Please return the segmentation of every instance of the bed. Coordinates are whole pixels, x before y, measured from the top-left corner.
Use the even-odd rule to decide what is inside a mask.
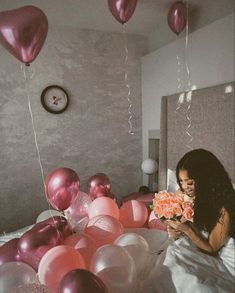
[[[234,137],[235,133],[234,110],[234,82],[230,82],[224,84],[203,89],[192,91],[185,95],[179,94],[162,97],[161,110],[161,116],[159,170],[159,190],[167,190],[174,193],[178,187],[175,175],[175,170],[178,160],[187,152],[191,149],[200,148],[208,149],[216,155],[221,161],[228,172],[233,184],[235,183],[235,160]],[[178,292],[182,293],[187,292],[235,292],[235,244],[234,239],[230,238],[220,252],[218,257],[213,257],[200,252],[187,238],[180,238],[179,240],[166,243],[163,254],[152,255],[149,269],[150,273],[147,280],[143,281],[140,292],[156,293],[159,292]]]
[[[179,103],[180,94],[162,97],[161,116],[161,130],[159,172],[159,190],[168,190],[174,192],[177,187],[174,171],[179,158],[191,148],[198,148],[203,147],[213,152],[222,162],[226,168],[233,182],[235,182],[235,175],[234,168],[235,164],[234,137],[234,82],[230,82],[225,84],[204,89],[196,90],[190,93],[191,101],[189,102]],[[191,244],[189,239],[183,237],[176,241],[170,240],[166,232],[155,229],[139,228],[126,230],[125,232],[134,232],[146,239],[149,247],[148,261],[138,280],[138,288],[135,293],[160,293],[164,292],[173,293],[178,292],[183,293],[190,292],[210,293],[214,292],[223,293],[235,292],[235,273],[234,269],[235,257],[235,243],[233,239],[229,238],[225,246],[220,252],[219,257],[213,257],[200,252]],[[19,237],[33,226],[28,226],[16,231],[0,236],[0,246],[12,238]],[[190,132],[190,137],[186,132]]]

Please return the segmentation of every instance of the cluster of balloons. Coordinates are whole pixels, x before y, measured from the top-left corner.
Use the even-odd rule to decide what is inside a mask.
[[[47,17],[42,10],[34,6],[26,6],[13,10],[0,12],[0,42],[6,50],[19,60],[27,65],[33,62],[38,55],[44,44],[48,31],[48,21]],[[137,4],[137,0],[108,0],[108,7],[111,13],[117,21],[123,24],[129,21],[135,11]],[[173,3],[168,13],[168,24],[172,31],[178,35],[186,27],[187,11],[185,4],[181,1]]]
[[[45,177],[45,188],[47,199],[56,210],[43,211],[38,217],[36,224],[19,238],[12,239],[0,247],[0,288],[4,288],[5,292],[29,292],[34,293],[38,292],[65,293],[96,293],[135,292],[138,278],[145,267],[148,257],[149,249],[148,242],[141,236],[135,233],[124,233],[124,228],[136,228],[141,227],[148,222],[149,212],[145,204],[135,199],[128,200],[119,208],[114,198],[110,198],[111,183],[107,175],[103,173],[98,173],[88,179],[87,193],[80,191],[80,180],[76,172],[68,168],[60,168],[52,171]],[[39,284],[36,277],[38,271]],[[153,217],[150,222],[157,220]],[[14,282],[9,280],[14,277]]]
[[[174,33],[178,35],[179,34],[183,31],[186,25],[187,19],[187,9],[185,3],[181,1],[175,1],[171,6],[169,10],[167,18],[168,24],[170,28]],[[132,16],[136,8],[137,4],[137,0],[108,0],[108,6],[111,13],[117,21],[123,24],[129,21],[129,20]]]

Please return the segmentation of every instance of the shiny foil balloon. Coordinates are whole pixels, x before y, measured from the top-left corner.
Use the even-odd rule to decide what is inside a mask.
[[[87,270],[80,269],[76,269],[76,270],[71,271],[66,274],[60,283],[59,292],[57,293],[108,293],[108,291],[105,285],[101,279],[91,272]]]
[[[171,29],[175,34],[179,35],[184,29],[186,25],[187,17],[187,11],[186,7],[184,3],[180,1],[176,2],[171,6],[171,7],[169,11],[167,21],[168,19],[168,24]]]
[[[61,234],[63,238],[64,239],[68,237],[68,236],[72,234],[72,229],[66,218],[58,216],[53,216],[55,217],[51,217],[35,225],[35,226],[32,228],[37,227],[41,224],[43,225],[45,224],[49,224],[53,226],[55,226],[56,230],[57,228]]]
[[[9,11],[0,12],[0,42],[3,46],[7,50],[14,56],[19,60],[28,65],[35,60],[41,49],[42,48],[46,38],[48,30],[48,21],[46,16],[43,11],[36,7],[32,6],[25,6],[20,8]]]
[[[0,265],[4,264],[3,263],[15,261],[21,261],[21,259],[18,250],[18,246],[19,238],[15,238],[11,240],[10,240],[0,247]]]
[[[51,205],[56,209],[60,211],[66,210],[73,202],[76,198],[80,189],[80,182],[79,177],[76,172],[71,169],[67,168],[60,168],[56,169],[47,175],[45,179],[45,190],[47,198]]]
[[[39,263],[46,252],[52,248],[62,243],[64,239],[62,234],[56,226],[48,223],[40,222],[34,226],[31,230],[27,231],[20,239],[18,244],[18,248],[20,256],[22,261],[28,264],[37,271]]]
[[[122,24],[126,23],[132,16],[135,10],[137,4],[137,0],[108,0],[108,6],[110,11],[116,20]]]
[[[88,194],[92,197],[90,198],[94,199],[101,196],[105,196],[105,195],[110,193],[111,188],[111,184],[109,179],[107,175],[103,173],[98,173],[93,176],[89,178],[88,183]]]

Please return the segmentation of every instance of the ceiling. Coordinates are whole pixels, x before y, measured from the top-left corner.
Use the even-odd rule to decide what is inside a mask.
[[[10,10],[27,5],[33,5],[41,8],[48,17],[49,25],[60,25],[69,26],[87,29],[92,29],[113,32],[123,32],[123,25],[116,21],[109,10],[107,2],[109,0],[0,0],[0,11]],[[133,15],[126,24],[126,32],[132,34],[137,34],[145,36],[149,36],[153,32],[157,33],[157,31],[164,33],[164,30],[169,30],[167,23],[167,14],[172,3],[177,2],[173,0],[138,0],[136,9]],[[234,12],[234,0],[187,0],[189,8],[189,29],[192,31],[202,27],[214,21]]]

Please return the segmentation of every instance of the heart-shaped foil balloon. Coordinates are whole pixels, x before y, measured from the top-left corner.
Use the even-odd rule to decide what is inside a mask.
[[[58,217],[53,217],[55,218],[50,218],[42,222],[38,223],[30,230],[23,234],[19,241],[18,246],[19,253],[22,261],[28,264],[36,270],[38,269],[39,262],[45,253],[50,249],[58,245],[62,244],[64,240],[71,232],[71,231],[66,219]]]
[[[42,10],[36,7],[32,6],[25,6],[20,8],[9,11],[0,12],[0,42],[3,46],[7,50],[14,56],[19,60],[28,65],[35,60],[41,49],[42,48],[46,38],[48,30],[48,21],[46,16]]]

